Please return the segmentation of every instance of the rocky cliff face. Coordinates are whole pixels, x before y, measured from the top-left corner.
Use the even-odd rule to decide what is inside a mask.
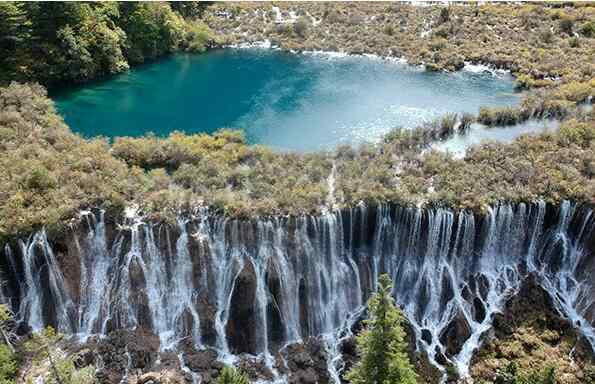
[[[214,381],[223,362],[235,362],[256,379],[281,379],[294,383],[338,381],[353,352],[352,331],[364,313],[365,304],[380,273],[387,272],[395,279],[395,298],[409,320],[412,350],[430,383],[453,367],[461,377],[469,377],[473,355],[492,332],[497,332],[511,300],[522,291],[528,275],[546,293],[552,313],[556,313],[592,347],[595,343],[595,286],[593,279],[595,268],[595,220],[590,209],[565,202],[558,208],[541,203],[496,206],[483,215],[439,209],[418,209],[393,206],[361,207],[320,216],[265,218],[242,221],[213,216],[204,211],[179,216],[176,225],[143,222],[142,217],[132,210],[122,219],[107,218],[100,212],[83,212],[80,224],[61,236],[49,239],[43,231],[4,247],[4,275],[9,280],[2,293],[18,315],[22,332],[52,325],[92,351],[91,355],[105,382],[116,382],[123,378],[144,382],[143,374],[160,371],[164,380]]]

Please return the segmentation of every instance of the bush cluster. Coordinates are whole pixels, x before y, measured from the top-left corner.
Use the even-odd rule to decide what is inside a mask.
[[[459,208],[482,209],[487,205],[501,200],[526,201],[541,198],[554,202],[564,198],[592,202],[595,195],[595,158],[594,131],[595,113],[579,114],[563,123],[558,133],[522,137],[510,144],[488,143],[470,149],[464,159],[456,159],[447,154],[429,150],[431,142],[466,132],[474,118],[469,115],[448,115],[412,130],[394,129],[379,144],[363,144],[358,147],[342,146],[333,151],[302,154],[275,152],[263,146],[248,144],[241,132],[223,129],[212,135],[173,133],[167,137],[118,138],[111,144],[103,139],[84,139],[72,133],[57,114],[42,86],[13,84],[0,91],[0,238],[30,231],[41,226],[58,229],[84,208],[103,207],[117,214],[128,204],[137,203],[145,213],[157,219],[170,220],[180,210],[203,204],[228,215],[237,216],[318,213],[329,204],[328,192],[334,190],[333,200],[340,206],[353,206],[362,201],[370,203],[390,201],[405,204],[438,204]],[[333,167],[336,171],[333,185],[329,185]]]

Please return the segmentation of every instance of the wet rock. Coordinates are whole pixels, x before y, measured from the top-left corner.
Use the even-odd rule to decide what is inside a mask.
[[[166,371],[153,372],[149,372],[138,376],[136,379],[128,380],[139,384],[185,384],[186,380],[184,376],[180,372],[171,370],[164,370]]]
[[[208,349],[185,354],[184,357],[185,362],[188,368],[194,372],[199,372],[208,371],[212,369],[218,369],[222,368],[222,363],[217,361],[217,353],[213,350]]]
[[[100,340],[95,347],[97,352],[101,357],[103,367],[100,376],[104,377],[106,381],[100,382],[112,382],[113,377],[123,377],[127,370],[133,373],[139,371],[143,372],[152,369],[159,355],[159,337],[146,330],[138,329],[134,331],[121,330],[110,333],[107,338]]]
[[[481,322],[485,319],[486,315],[485,307],[483,303],[480,299],[476,297],[473,301],[474,314],[474,318],[476,322]]]
[[[248,262],[244,266],[235,283],[235,287],[232,296],[230,308],[231,308],[229,319],[226,328],[227,337],[230,348],[235,354],[246,353],[257,353],[257,337],[256,333],[263,330],[255,328],[257,323],[255,308],[256,290],[256,277],[253,265]]]
[[[309,367],[308,368],[298,371],[292,374],[289,379],[289,384],[315,384],[319,382],[317,372],[313,368]]]
[[[594,362],[594,355],[590,345],[568,321],[558,314],[548,293],[540,285],[536,276],[530,275],[523,283],[517,294],[508,300],[502,313],[494,316],[493,329],[485,336],[483,344],[473,358],[471,364],[471,374],[475,381],[495,381],[495,372],[506,367],[513,359],[520,368],[542,369],[548,366],[555,366],[557,375],[565,383],[579,384],[584,382],[585,367]]]
[[[441,344],[446,346],[446,352],[448,356],[452,356],[458,354],[461,350],[464,343],[471,336],[471,329],[467,320],[462,312],[458,312],[446,329],[440,336]]]
[[[329,380],[326,361],[327,355],[323,342],[318,338],[307,338],[304,343],[297,343],[287,346],[282,352],[287,367],[289,372],[288,376],[288,380],[290,384],[323,383],[327,383]]]
[[[247,374],[251,381],[257,381],[264,380],[268,381],[272,380],[274,376],[272,372],[261,359],[245,354],[240,356],[240,361],[236,364],[239,369]]]
[[[160,383],[160,374],[156,372],[150,372],[140,376],[137,381],[138,384]]]
[[[431,344],[432,342],[432,336],[431,332],[427,329],[422,329],[421,334],[421,339],[425,341],[426,343]]]
[[[122,376],[121,374],[115,371],[111,370],[103,369],[101,369],[96,372],[96,378],[98,383],[103,384],[107,384],[120,383]]]
[[[342,375],[344,380],[344,376],[358,360],[357,350],[357,346],[356,337],[352,336],[344,340],[341,345],[341,351],[344,364]]]
[[[76,353],[76,354],[74,358],[74,364],[77,369],[83,368],[88,366],[94,364],[95,360],[95,355],[92,350],[88,348],[85,348]]]
[[[439,383],[442,375],[440,371],[435,366],[431,364],[426,353],[416,348],[417,343],[413,329],[408,321],[405,321],[403,325],[406,336],[405,340],[408,346],[407,352],[410,360],[414,365],[415,369],[418,374],[418,383],[422,384],[426,383],[431,384]],[[438,350],[437,358],[446,362],[443,356]],[[430,333],[426,329],[424,333]]]
[[[500,338],[513,334],[515,327],[519,324],[527,321],[534,322],[541,327],[551,329],[555,329],[562,333],[573,332],[571,324],[565,319],[560,316],[554,308],[553,302],[549,295],[539,284],[536,276],[530,275],[523,283],[518,293],[508,301],[502,314],[497,314],[494,319],[495,337]]]

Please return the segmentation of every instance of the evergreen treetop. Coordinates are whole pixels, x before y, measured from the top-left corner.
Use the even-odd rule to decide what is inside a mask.
[[[357,347],[359,360],[347,374],[347,379],[354,384],[415,384],[417,376],[406,352],[405,333],[401,325],[403,321],[403,316],[397,308],[391,295],[392,283],[388,275],[384,274],[379,277],[378,291],[371,298],[368,303],[369,313],[369,318],[364,321],[365,328],[357,337]]]

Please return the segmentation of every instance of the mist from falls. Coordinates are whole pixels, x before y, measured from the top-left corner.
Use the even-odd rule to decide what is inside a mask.
[[[255,354],[273,369],[275,353],[287,345],[317,335],[327,341],[329,376],[337,382],[341,372],[340,340],[350,335],[351,328],[361,317],[367,299],[374,290],[379,274],[386,272],[394,279],[394,295],[415,332],[417,348],[426,352],[431,362],[444,372],[446,362],[454,364],[462,376],[468,375],[473,352],[479,347],[482,335],[491,328],[493,318],[531,273],[550,294],[556,307],[595,346],[595,310],[594,257],[586,248],[593,240],[595,217],[590,209],[565,201],[557,209],[538,201],[534,204],[494,205],[485,215],[445,209],[424,209],[384,205],[329,212],[321,216],[265,218],[242,221],[209,214],[205,209],[177,218],[176,226],[142,221],[142,217],[130,215],[117,227],[107,222],[102,212],[84,212],[80,227],[68,235],[68,249],[57,250],[43,230],[4,248],[6,284],[2,293],[18,315],[18,320],[37,331],[49,324],[83,342],[93,335],[104,335],[116,329],[149,329],[159,337],[162,350],[177,350],[181,341],[190,338],[196,349],[215,348],[223,361],[233,361],[238,353]],[[448,343],[448,331],[456,321],[466,324],[469,331],[457,346]]]

